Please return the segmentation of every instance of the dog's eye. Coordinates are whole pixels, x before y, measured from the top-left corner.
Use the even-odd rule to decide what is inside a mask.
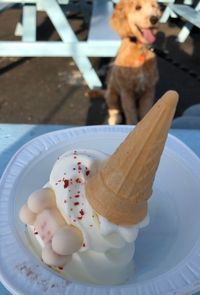
[[[142,6],[141,8],[141,5],[136,5],[136,9],[135,7],[136,10],[141,10]]]

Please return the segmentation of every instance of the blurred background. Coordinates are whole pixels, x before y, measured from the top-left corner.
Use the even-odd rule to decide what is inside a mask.
[[[72,58],[68,57],[8,57],[4,56],[0,58],[0,123],[26,123],[49,124],[89,125],[100,124],[105,124],[107,113],[105,102],[103,97],[90,98],[88,94],[89,89]],[[165,23],[161,23],[155,46],[158,58],[158,65],[160,77],[156,90],[156,101],[167,89],[174,89],[178,91],[180,95],[180,99],[176,114],[176,117],[181,115],[189,106],[200,103],[200,32],[199,28],[194,26],[188,38],[182,43],[177,42],[177,37],[185,21],[182,17],[174,18],[170,17]],[[0,41],[7,40],[20,40],[21,38],[14,35],[16,25],[21,16],[20,4],[16,4],[7,9],[0,12]],[[44,11],[37,12],[37,40],[55,41],[60,40],[59,36],[47,15]],[[62,11],[67,11],[67,17],[75,33],[79,40],[87,40],[90,23],[85,22],[83,15],[81,11],[71,11],[64,7]],[[105,87],[105,78],[112,58],[103,58],[98,57],[90,59]],[[92,5],[92,1],[87,1],[87,5],[88,13],[91,13]],[[167,4],[161,4],[162,10],[164,10]]]

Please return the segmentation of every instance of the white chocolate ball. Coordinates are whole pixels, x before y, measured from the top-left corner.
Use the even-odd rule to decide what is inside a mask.
[[[28,206],[30,210],[37,214],[47,208],[51,208],[55,206],[55,195],[53,190],[49,188],[43,188],[43,189],[36,191],[31,194],[28,199]]]
[[[24,223],[26,224],[33,225],[36,219],[36,214],[31,211],[28,207],[26,203],[20,210],[19,215],[20,220]]]
[[[49,244],[47,244],[42,250],[42,258],[45,264],[56,267],[61,267],[65,265],[71,258],[71,256],[64,256],[56,254],[52,249],[51,245]]]
[[[52,247],[54,251],[60,255],[71,255],[76,252],[81,248],[83,241],[82,235],[80,231],[74,227],[70,226],[66,226],[57,230],[57,231],[53,237],[52,242]]]

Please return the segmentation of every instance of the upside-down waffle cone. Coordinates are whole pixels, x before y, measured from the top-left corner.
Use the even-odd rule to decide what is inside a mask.
[[[143,220],[147,213],[147,201],[150,197],[152,193],[152,188],[156,172],[169,130],[175,111],[178,100],[178,94],[174,91],[167,91],[157,102],[147,114],[137,125],[115,152],[108,160],[98,173],[90,179],[86,185],[86,196],[93,209],[99,214],[105,217],[114,224],[125,225],[133,225]]]

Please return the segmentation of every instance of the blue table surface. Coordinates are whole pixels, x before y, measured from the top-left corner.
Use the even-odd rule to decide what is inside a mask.
[[[24,144],[35,137],[43,134],[49,132],[57,130],[64,129],[72,127],[67,125],[34,125],[12,124],[0,124],[0,176],[1,176],[7,164],[14,153]],[[200,130],[171,129],[170,133],[178,138],[184,142],[188,146],[200,157]],[[10,294],[0,283],[0,295],[10,295]],[[199,291],[196,295],[200,295]]]

